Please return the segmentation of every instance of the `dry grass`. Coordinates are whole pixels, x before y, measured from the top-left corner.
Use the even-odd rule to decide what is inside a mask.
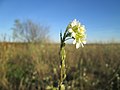
[[[45,90],[46,86],[51,86],[56,87],[59,79],[59,67],[60,63],[59,56],[59,45],[55,44],[31,44],[11,43],[1,43],[0,46],[0,90],[35,90],[36,88],[39,90]],[[67,45],[66,48],[67,56],[66,60],[67,72],[67,76],[65,82],[64,82],[66,86],[66,90],[80,90],[78,89],[85,90],[119,90],[120,88],[120,66],[119,68],[120,62],[120,44],[93,44],[89,45],[86,45],[85,48],[81,48],[77,50],[76,50],[74,45]]]

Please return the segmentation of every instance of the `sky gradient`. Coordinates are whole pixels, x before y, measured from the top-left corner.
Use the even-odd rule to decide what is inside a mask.
[[[10,38],[12,35],[12,29],[14,22],[15,19],[19,19],[22,21],[29,19],[34,20],[32,21],[40,23],[44,25],[50,26],[50,30],[49,35],[52,40],[56,42],[59,42],[59,34],[62,29],[63,33],[65,29],[69,22],[70,22],[74,19],[76,19],[86,26],[87,40],[89,42],[96,42],[100,41],[104,42],[114,40],[118,42],[120,42],[120,0],[0,0],[0,35],[4,34],[6,33]]]

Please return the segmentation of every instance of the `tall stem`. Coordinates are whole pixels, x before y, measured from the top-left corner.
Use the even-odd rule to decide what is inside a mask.
[[[60,72],[60,77],[59,90],[62,90],[64,89],[61,89],[63,84],[63,82],[66,77],[66,70],[65,61],[66,55],[64,47],[62,47],[60,53],[61,59]]]
[[[66,68],[65,61],[66,57],[65,46],[65,40],[67,33],[67,28],[64,34],[63,39],[62,37],[62,33],[60,33],[61,44],[60,45],[60,61],[61,59],[60,68],[60,79],[59,86],[59,90],[63,90],[66,88],[63,86],[63,81],[65,80],[66,76]],[[64,89],[63,89],[63,88],[64,88]]]

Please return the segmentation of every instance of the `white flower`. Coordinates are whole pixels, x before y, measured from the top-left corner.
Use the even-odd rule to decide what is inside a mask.
[[[74,39],[73,44],[76,44],[76,48],[79,48],[81,45],[83,48],[85,43],[86,45],[86,37],[85,30],[85,26],[80,24],[80,22],[75,19],[76,20],[74,20],[70,23],[68,27],[68,31],[73,39]]]
[[[77,23],[77,22],[75,18],[71,24],[72,28],[73,27],[78,24]]]
[[[80,26],[80,22],[75,19],[71,22],[71,26],[73,27],[76,26]]]
[[[84,44],[86,44],[86,41],[84,40],[80,40],[79,38],[79,41],[76,41],[76,39],[74,39],[73,44],[76,44],[76,49],[78,49],[80,47],[84,47],[83,43]]]
[[[80,29],[79,27],[79,32],[83,34],[85,33],[85,26],[83,25],[81,25]]]
[[[73,32],[72,28],[69,28],[68,31],[72,33]]]
[[[75,37],[76,34],[72,29],[71,27],[70,29],[67,30],[71,33],[71,37]]]

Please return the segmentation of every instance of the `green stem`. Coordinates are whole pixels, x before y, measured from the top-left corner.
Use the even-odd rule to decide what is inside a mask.
[[[66,76],[66,72],[65,61],[66,55],[64,47],[63,46],[60,52],[61,58],[60,73],[60,78],[59,89],[62,90],[64,89],[61,89],[61,87],[63,84],[63,82]]]
[[[66,56],[65,49],[65,43],[66,39],[65,41],[67,34],[67,30],[66,28],[64,35],[62,39],[62,33],[60,33],[61,44],[60,45],[60,58],[61,62],[60,69],[60,79],[59,86],[59,90],[63,90],[62,87],[64,79],[65,81],[66,75],[66,71],[65,60]]]

